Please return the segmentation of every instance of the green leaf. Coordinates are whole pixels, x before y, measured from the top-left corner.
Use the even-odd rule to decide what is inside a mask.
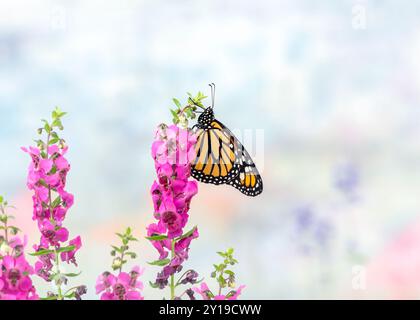
[[[40,120],[44,123],[44,127],[43,127],[44,129],[48,134],[51,133],[51,127],[47,120],[44,119]]]
[[[74,245],[70,245],[70,246],[59,248],[57,251],[57,253],[68,252],[72,251],[76,248],[75,247]]]
[[[165,266],[169,264],[171,260],[169,259],[164,259],[162,260],[157,260],[153,262],[149,262],[148,264],[150,265],[157,266]]]
[[[172,99],[176,106],[180,109],[182,108],[182,106],[178,99],[174,98]]]
[[[235,274],[233,271],[229,270],[224,270],[224,273],[230,276],[234,276]]]
[[[34,256],[41,256],[53,253],[55,252],[52,250],[46,249],[42,249],[44,250],[40,250],[34,253],[29,253],[29,255]]]
[[[51,145],[56,144],[59,140],[59,138],[54,138],[50,139],[50,140],[48,144]]]
[[[173,117],[173,120],[172,120],[174,124],[175,124],[179,123],[179,119],[178,112],[174,110],[170,109],[171,112]]]
[[[181,240],[189,237],[193,235],[193,234],[197,228],[197,226],[194,226],[191,230],[186,233],[178,238],[178,240]]]
[[[63,126],[61,120],[58,118],[56,118],[51,125],[51,127],[56,127],[60,129],[61,130],[63,130]]]
[[[55,139],[59,140],[60,139],[57,133],[56,132],[52,132],[51,135],[52,138]]]
[[[191,118],[193,115],[193,113],[191,109],[190,108],[186,108],[188,109],[185,109],[185,113],[187,116],[187,117]]]
[[[57,300],[57,297],[56,296],[52,296],[50,297],[40,298],[40,300],[50,301],[55,300]]]
[[[153,283],[150,281],[149,280],[149,284],[152,288],[156,288],[155,289],[159,287],[157,284]]]
[[[65,295],[65,298],[71,299],[75,298],[76,294],[75,296],[75,292],[72,292],[72,293]]]
[[[236,294],[236,291],[234,290],[230,291],[226,296],[226,298],[229,298]]]
[[[123,251],[118,247],[113,245],[111,246],[116,252],[120,253]]]
[[[53,118],[56,119],[54,118],[59,118],[67,114],[66,112],[61,111],[59,107],[55,107],[55,110],[53,110],[52,115]]]
[[[148,240],[153,241],[158,241],[167,239],[169,238],[165,235],[152,235],[154,236],[146,237],[144,237]]]
[[[225,287],[226,285],[226,281],[221,274],[218,278],[218,281],[221,287]]]
[[[2,204],[4,199],[3,196],[0,195],[0,204]]]
[[[52,208],[55,208],[59,206],[61,202],[61,198],[59,195],[52,203]]]
[[[41,179],[37,182],[44,187],[48,188],[48,184],[44,181],[46,180]]]
[[[76,277],[80,275],[82,273],[80,272],[78,273],[67,273],[63,274],[64,276],[69,277]]]

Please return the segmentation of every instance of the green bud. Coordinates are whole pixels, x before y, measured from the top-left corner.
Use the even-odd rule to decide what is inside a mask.
[[[121,258],[118,258],[114,259],[114,260],[112,264],[112,268],[115,270],[121,268],[123,264],[123,260],[122,262]]]

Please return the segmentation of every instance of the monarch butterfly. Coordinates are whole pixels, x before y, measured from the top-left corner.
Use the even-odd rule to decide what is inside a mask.
[[[263,184],[262,179],[251,157],[244,147],[229,129],[216,119],[213,112],[215,93],[215,85],[211,83],[212,93],[212,105],[205,109],[198,118],[197,123],[193,128],[197,137],[197,141],[195,147],[195,158],[192,163],[191,175],[198,181],[217,185],[224,184],[231,185],[247,196],[258,196],[263,190]],[[196,103],[191,99],[194,104]]]

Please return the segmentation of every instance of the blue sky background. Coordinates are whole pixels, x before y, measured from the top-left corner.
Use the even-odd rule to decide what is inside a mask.
[[[256,162],[261,168],[266,190],[261,196],[251,199],[228,187],[202,185],[191,207],[191,224],[199,225],[201,236],[192,246],[189,264],[207,277],[217,256],[213,252],[232,246],[236,248],[239,262],[237,282],[248,285],[242,298],[327,298],[418,297],[419,280],[395,281],[413,262],[412,256],[416,257],[417,241],[410,259],[403,251],[391,275],[367,283],[365,291],[352,288],[353,266],[362,265],[368,271],[406,229],[418,221],[420,182],[419,122],[420,48],[419,1],[274,1],[164,0],[122,1],[5,1],[0,2],[0,191],[18,207],[17,213],[32,244],[38,240],[31,214],[30,195],[24,187],[29,160],[19,147],[30,144],[40,123],[56,105],[67,111],[64,136],[70,147],[69,158],[72,165],[67,188],[76,195],[76,203],[66,220],[73,235],[81,234],[85,245],[80,255],[81,280],[89,285],[89,297],[94,298],[94,280],[111,262],[108,252],[114,232],[130,224],[142,238],[146,224],[152,222],[152,204],[148,192],[155,176],[150,148],[156,124],[170,121],[171,97],[185,98],[185,92],[208,91],[207,83],[217,84],[216,116],[233,130],[260,129],[264,131],[264,153]],[[138,243],[139,263],[143,265],[156,257],[148,242]],[[147,288],[147,297],[159,298],[163,293]],[[157,270],[148,266],[145,277],[153,277]]]

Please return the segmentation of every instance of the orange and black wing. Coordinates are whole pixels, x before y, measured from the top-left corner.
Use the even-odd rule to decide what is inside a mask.
[[[240,144],[240,154],[238,154],[239,161],[240,165],[239,174],[235,178],[227,183],[240,191],[244,194],[248,196],[256,196],[262,193],[263,189],[263,182],[261,177],[252,159],[244,147]]]
[[[201,182],[215,184],[229,184],[248,196],[257,196],[263,191],[263,184],[262,179],[252,159],[246,150],[230,130],[225,127],[221,122],[214,120],[208,128],[200,128],[196,130],[197,138],[197,142],[195,147],[196,157],[193,163],[191,173],[194,178]]]
[[[225,128],[222,124],[217,121],[213,121],[210,128],[200,128],[196,130],[197,140],[195,147],[196,157],[192,164],[191,175],[200,182],[215,184],[217,185],[227,183],[237,176],[239,173],[239,167],[238,158],[236,152],[238,147],[236,139],[230,131]]]

